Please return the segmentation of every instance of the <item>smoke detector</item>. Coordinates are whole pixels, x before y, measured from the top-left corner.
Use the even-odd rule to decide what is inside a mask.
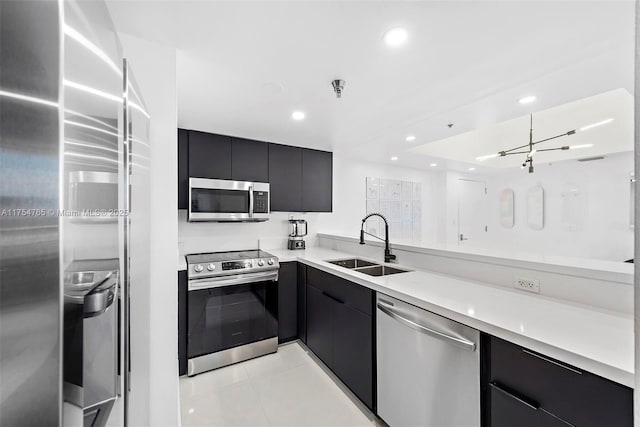
[[[336,79],[331,82],[331,83],[337,98],[341,98],[342,92],[344,88],[346,82],[340,79]]]

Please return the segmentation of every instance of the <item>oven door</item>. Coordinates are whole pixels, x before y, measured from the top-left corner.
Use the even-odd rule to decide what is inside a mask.
[[[277,327],[278,309],[277,270],[266,274],[261,273],[227,276],[215,279],[202,279],[190,281],[188,295],[188,322],[187,355],[190,360],[206,355],[219,352],[233,348],[272,339],[277,343],[278,325]]]
[[[253,198],[252,189],[252,183],[248,182],[194,178],[189,178],[189,221],[247,221],[251,220]]]

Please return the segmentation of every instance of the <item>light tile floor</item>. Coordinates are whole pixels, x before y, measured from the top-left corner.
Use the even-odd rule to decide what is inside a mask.
[[[296,342],[280,346],[277,353],[265,356],[198,375],[190,378],[184,377],[180,379],[181,418],[183,426],[290,426],[294,427],[317,426],[371,427],[384,425],[335,378],[302,344]]]

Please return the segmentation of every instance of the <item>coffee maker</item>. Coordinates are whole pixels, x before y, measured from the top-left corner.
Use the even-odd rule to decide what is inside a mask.
[[[292,216],[289,220],[290,230],[288,242],[288,249],[291,250],[305,249],[305,243],[304,238],[307,234],[307,224],[306,220],[302,219],[294,219]]]

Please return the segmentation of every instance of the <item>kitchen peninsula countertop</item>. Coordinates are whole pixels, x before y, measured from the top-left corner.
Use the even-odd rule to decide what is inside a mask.
[[[331,264],[325,261],[354,257],[354,255],[319,247],[296,251],[272,249],[266,250],[278,257],[280,262],[297,261],[359,284],[480,330],[549,356],[630,387],[634,387],[634,336],[632,316],[530,294],[473,280],[463,279],[432,272],[416,270],[410,272],[380,277],[374,277]]]

